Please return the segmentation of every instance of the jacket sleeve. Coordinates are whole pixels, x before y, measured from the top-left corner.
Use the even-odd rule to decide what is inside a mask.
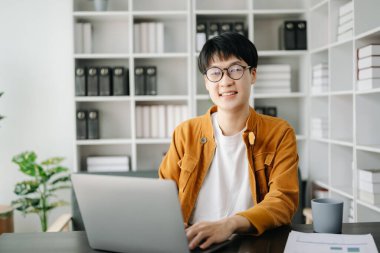
[[[294,131],[292,128],[287,128],[278,146],[273,162],[273,167],[269,175],[268,184],[269,190],[262,201],[251,208],[238,214],[248,219],[253,226],[254,229],[253,234],[258,235],[262,234],[266,230],[290,223],[292,218],[298,207],[299,195],[298,172],[298,161],[297,146]]]

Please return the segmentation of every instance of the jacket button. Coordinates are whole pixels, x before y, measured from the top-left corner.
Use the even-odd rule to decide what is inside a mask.
[[[203,145],[204,144],[207,142],[207,138],[206,137],[202,137],[200,141]]]

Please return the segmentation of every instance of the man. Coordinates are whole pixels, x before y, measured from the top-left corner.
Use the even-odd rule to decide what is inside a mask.
[[[289,223],[298,206],[298,157],[294,130],[287,122],[281,119],[258,114],[249,105],[251,87],[255,82],[258,57],[255,45],[245,37],[236,33],[225,33],[207,41],[200,53],[198,63],[199,69],[204,76],[205,85],[214,104],[205,115],[181,123],[174,131],[170,147],[160,166],[159,174],[161,178],[174,180],[177,184],[180,202],[185,224],[190,250],[198,246],[203,249],[227,239],[234,233],[246,233],[261,235],[265,230]]]

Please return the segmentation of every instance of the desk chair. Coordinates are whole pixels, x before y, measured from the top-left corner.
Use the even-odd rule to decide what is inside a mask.
[[[48,228],[47,232],[57,232],[68,231],[71,224],[71,226],[73,231],[83,231],[85,230],[83,222],[77,201],[74,190],[72,188],[71,192],[72,208],[72,213],[66,213],[62,215]],[[154,178],[158,178],[158,170],[151,170],[149,171],[139,171],[117,172],[110,172],[88,173],[89,174],[103,175],[122,176],[133,177]],[[84,172],[80,174],[84,174],[88,172]]]

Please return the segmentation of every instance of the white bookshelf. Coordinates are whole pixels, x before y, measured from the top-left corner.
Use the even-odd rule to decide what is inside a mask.
[[[197,21],[244,21],[247,37],[256,44],[260,64],[291,64],[291,94],[251,94],[251,106],[276,106],[280,117],[289,121],[296,131],[301,173],[304,178],[309,178],[329,190],[331,196],[342,198],[347,203],[354,202],[355,220],[361,221],[380,219],[380,207],[373,206],[358,200],[356,168],[380,165],[380,136],[377,131],[380,127],[380,118],[375,116],[380,110],[380,89],[365,91],[356,91],[356,49],[371,43],[380,43],[380,22],[376,13],[380,6],[378,0],[354,0],[354,37],[337,42],[338,9],[349,0],[245,0],[227,1],[205,0],[109,0],[109,10],[105,12],[95,12],[90,0],[74,0],[73,21],[91,22],[94,28],[93,39],[93,54],[72,54],[76,66],[121,66],[129,68],[129,96],[115,97],[75,97],[76,109],[97,108],[100,112],[100,140],[75,140],[76,171],[85,170],[85,157],[89,155],[112,155],[125,154],[130,156],[132,170],[156,169],[169,146],[170,138],[158,139],[144,139],[136,137],[136,105],[187,105],[189,109],[188,118],[203,114],[212,104],[204,85],[203,77],[198,71],[195,33]],[[164,22],[165,32],[163,53],[134,53],[134,39],[133,26],[136,22]],[[308,50],[280,50],[278,28],[284,20],[301,19],[307,20],[308,36]],[[134,67],[146,65],[158,66],[158,96],[134,96]],[[327,92],[311,93],[311,67],[322,62],[329,65],[329,84]],[[311,136],[310,121],[312,117],[328,117],[329,132],[325,137]]]
[[[328,117],[328,134],[326,138],[316,138],[309,135],[309,158],[308,162],[309,172],[309,179],[328,190],[330,196],[342,199],[345,203],[344,221],[348,222],[349,208],[352,202],[354,216],[353,221],[363,222],[368,221],[378,221],[380,217],[380,207],[365,202],[359,199],[358,180],[357,169],[362,168],[380,167],[380,136],[377,131],[380,126],[380,117],[377,116],[380,109],[380,96],[379,89],[356,91],[357,55],[357,49],[369,44],[380,44],[380,20],[374,10],[380,8],[380,2],[373,0],[353,0],[354,8],[354,21],[353,36],[342,41],[337,41],[339,18],[339,8],[350,0],[309,0],[310,29],[309,37],[313,42],[309,44],[310,66],[323,62],[329,65],[329,82],[328,91],[316,94],[309,93],[310,111],[309,120],[314,117]]]

